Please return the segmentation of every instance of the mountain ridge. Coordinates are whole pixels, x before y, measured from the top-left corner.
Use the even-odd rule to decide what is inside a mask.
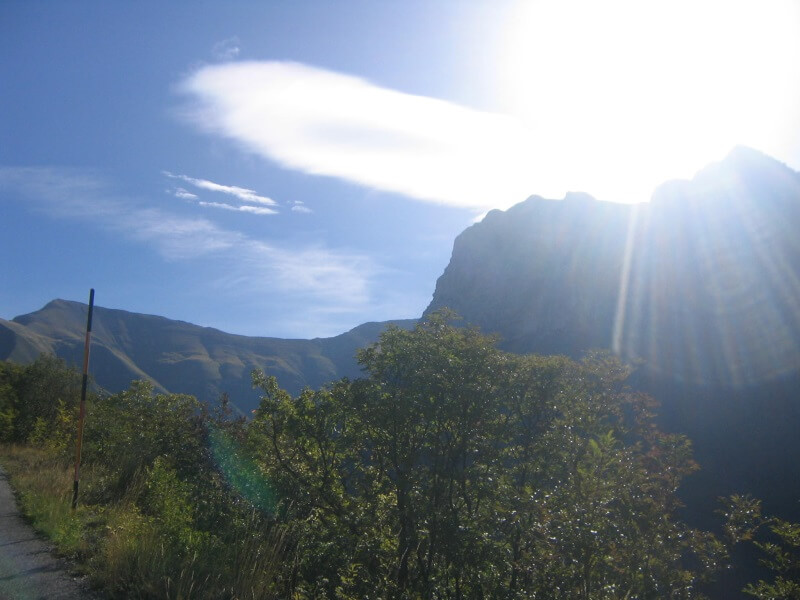
[[[800,245],[794,232],[800,225],[800,173],[756,150],[737,146],[723,160],[701,169],[691,180],[672,180],[656,188],[651,204],[627,205],[599,201],[584,193],[569,192],[562,201],[533,196],[505,211],[490,211],[483,220],[464,230],[455,240],[451,260],[438,280],[432,300],[423,315],[447,306],[484,331],[500,334],[502,347],[513,352],[565,353],[574,357],[591,348],[609,348],[629,360],[689,381],[756,382],[796,369],[800,362],[800,287],[796,274],[800,259]],[[680,349],[692,349],[716,361],[714,365],[691,364],[679,356]],[[719,346],[726,344],[728,356],[721,356]]]
[[[659,423],[664,430],[686,434],[693,442],[694,455],[703,470],[688,479],[683,489],[687,519],[696,525],[711,526],[718,497],[746,493],[762,499],[770,511],[792,521],[800,521],[800,465],[794,459],[800,452],[800,234],[800,173],[757,151],[738,147],[722,160],[699,171],[692,179],[671,181],[658,187],[650,204],[614,206],[577,193],[562,201],[534,196],[506,211],[493,211],[457,236],[451,261],[438,280],[426,315],[447,305],[467,323],[500,337],[500,347],[513,352],[560,353],[576,358],[592,348],[611,349],[637,367],[630,381],[632,390],[649,393],[659,402]],[[724,575],[720,597],[734,597],[744,584],[740,573]]]
[[[379,334],[388,324],[410,328],[416,320],[400,320],[362,324],[338,336],[306,340],[245,336],[158,316],[96,306],[94,310],[91,358],[91,370],[98,385],[113,392],[126,388],[134,378],[151,380],[158,390],[193,394],[204,400],[213,401],[223,392],[228,393],[235,404],[246,411],[255,405],[257,398],[250,385],[249,372],[257,367],[279,378],[280,384],[292,393],[298,393],[304,387],[317,387],[344,376],[356,376],[360,373],[354,357],[356,350],[377,340]],[[87,304],[57,298],[35,312],[18,316],[9,321],[0,319],[0,358],[17,362],[29,362],[42,352],[55,354],[76,365],[82,357]]]

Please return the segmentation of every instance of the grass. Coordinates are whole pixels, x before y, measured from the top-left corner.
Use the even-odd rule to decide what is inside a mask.
[[[88,548],[83,532],[95,518],[94,514],[84,506],[75,511],[71,511],[72,485],[72,474],[69,468],[42,449],[12,445],[2,445],[0,449],[0,460],[9,474],[10,480],[20,502],[23,514],[29,519],[35,529],[52,540],[61,554],[73,558],[80,558],[86,555]]]
[[[106,480],[102,472],[86,468],[82,473],[81,490],[86,502],[73,511],[71,507],[72,489],[72,469],[65,462],[46,450],[25,446],[0,445],[0,459],[19,498],[22,510],[35,528],[53,541],[59,553],[76,561],[78,570],[89,576],[90,581],[112,598],[153,598],[174,600],[223,598],[257,600],[276,599],[275,584],[283,564],[286,544],[285,529],[258,519],[256,513],[235,540],[222,541],[224,530],[218,536],[204,532],[192,531],[178,539],[162,517],[142,513],[136,502],[143,485],[142,477],[130,484],[126,494],[118,500],[92,503],[92,498],[103,498],[97,490]]]

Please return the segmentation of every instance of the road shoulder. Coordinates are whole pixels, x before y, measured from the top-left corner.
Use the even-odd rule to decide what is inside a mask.
[[[0,465],[0,600],[63,600],[96,599],[102,598],[95,592],[90,590],[83,579],[71,576],[69,562],[53,555],[53,547],[24,520],[20,512],[5,470]]]

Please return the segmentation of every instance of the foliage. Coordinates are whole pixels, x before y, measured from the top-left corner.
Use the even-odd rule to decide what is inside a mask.
[[[355,382],[341,381],[322,391],[307,390],[295,399],[279,389],[275,380],[256,372],[253,382],[265,392],[249,432],[249,448],[259,454],[266,474],[278,485],[291,521],[296,523],[296,592],[299,596],[428,598],[541,597],[554,598],[693,597],[698,582],[717,568],[725,549],[709,534],[691,530],[675,519],[677,485],[695,469],[687,439],[660,433],[653,424],[649,399],[624,391],[625,368],[608,355],[592,355],[579,364],[563,357],[519,357],[498,352],[492,338],[449,324],[447,314],[438,314],[412,331],[389,329],[376,345],[358,354],[368,376]]]
[[[114,598],[276,598],[284,558],[286,528],[255,509],[236,488],[241,476],[231,486],[212,449],[212,438],[228,452],[225,468],[230,472],[253,464],[240,447],[245,422],[231,418],[223,403],[212,411],[190,396],[174,394],[154,394],[151,383],[136,382],[124,393],[91,399],[85,433],[79,510],[70,510],[72,483],[71,455],[75,447],[64,443],[66,429],[74,428],[74,415],[58,397],[41,415],[36,415],[25,447],[5,446],[1,456],[20,495],[21,505],[36,527],[54,539],[61,551],[79,560],[94,582]],[[16,392],[21,376],[11,384],[11,392]]]
[[[2,366],[0,385],[0,435],[36,445],[49,462],[10,468],[27,510],[81,560],[97,583],[114,597],[171,598],[531,598],[698,598],[697,585],[712,575],[725,557],[725,547],[711,534],[689,528],[675,516],[680,506],[676,492],[682,480],[696,469],[686,437],[661,433],[653,424],[654,401],[625,387],[628,370],[609,354],[591,354],[578,363],[565,357],[517,356],[497,351],[494,338],[451,324],[452,314],[437,313],[411,331],[389,327],[377,344],[358,353],[365,377],[290,396],[272,378],[255,371],[253,381],[263,394],[252,421],[232,418],[227,397],[213,410],[187,395],[155,393],[151,383],[135,382],[123,393],[91,398],[85,432],[81,508],[68,512],[69,472],[66,462],[75,421],[74,378],[47,357],[34,367]],[[26,469],[47,474],[27,480]]]
[[[760,501],[747,496],[735,495],[725,499],[725,509],[721,511],[726,517],[726,533],[732,543],[751,542],[765,555],[759,562],[774,573],[774,581],[768,582],[763,580],[746,585],[744,592],[762,600],[800,600],[800,524],[790,522],[774,517],[763,517]]]
[[[19,401],[17,395],[17,390],[23,369],[21,366],[5,362],[0,362],[0,442],[12,442],[15,438],[15,426],[18,415],[18,408]]]
[[[68,367],[64,361],[51,355],[43,354],[32,363],[24,367],[5,363],[0,366],[0,441],[24,443],[35,433],[38,442],[53,436],[63,435],[61,428],[64,418],[70,418],[70,413],[75,410],[80,397],[81,377],[73,368]],[[67,446],[67,439],[54,440],[55,446]]]
[[[109,493],[121,494],[132,480],[145,469],[150,469],[159,456],[168,457],[181,476],[190,477],[196,473],[204,456],[204,431],[200,413],[200,404],[194,397],[180,394],[154,394],[151,382],[137,381],[127,390],[115,395],[98,398],[90,408],[90,416],[86,423],[84,450],[84,458],[87,463],[99,465],[106,469],[111,479]]]

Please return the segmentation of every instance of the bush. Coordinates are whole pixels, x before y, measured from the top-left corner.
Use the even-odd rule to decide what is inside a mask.
[[[154,394],[151,382],[133,382],[129,389],[118,394],[99,398],[91,405],[86,422],[84,448],[84,459],[87,463],[101,465],[114,478],[108,492],[118,498],[124,494],[127,486],[139,473],[151,468],[159,456],[168,457],[182,477],[191,477],[201,472],[205,461],[204,438],[204,427],[200,413],[200,404],[194,397],[180,394]]]
[[[67,415],[71,416],[76,410],[80,399],[81,383],[81,375],[62,360],[50,355],[42,354],[32,363],[24,367],[1,362],[0,373],[0,440],[8,442],[25,443],[35,432],[38,443],[54,435],[63,436],[63,432],[55,430],[61,426],[60,420]],[[65,442],[61,440],[57,444]]]
[[[651,399],[625,391],[626,370],[615,358],[597,353],[578,363],[563,357],[514,356],[497,351],[494,338],[450,325],[446,315],[435,315],[412,331],[389,328],[377,344],[358,355],[368,377],[354,382],[342,381],[325,390],[307,390],[295,399],[279,389],[275,380],[256,372],[253,380],[265,392],[250,429],[249,445],[288,506],[287,518],[296,525],[296,593],[341,598],[391,597],[523,598],[693,597],[698,583],[712,574],[726,552],[712,535],[689,529],[674,516],[680,505],[675,492],[683,477],[695,470],[688,439],[660,433],[654,426]]]

